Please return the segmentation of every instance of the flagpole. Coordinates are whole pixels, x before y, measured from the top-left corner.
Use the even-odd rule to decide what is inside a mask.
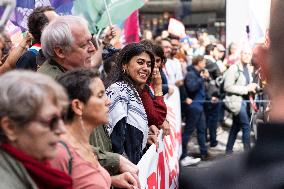
[[[112,21],[110,15],[108,6],[107,5],[106,0],[104,0],[104,2],[107,14],[110,26],[114,25],[112,23]]]
[[[3,6],[4,7],[4,11],[0,19],[0,31],[1,33],[4,29],[6,24],[10,18],[10,17],[14,10],[16,6],[16,0],[5,0],[0,1],[0,6]]]
[[[99,37],[102,31],[102,29],[100,29],[97,34],[95,38],[96,43],[98,48],[100,47],[99,41]]]

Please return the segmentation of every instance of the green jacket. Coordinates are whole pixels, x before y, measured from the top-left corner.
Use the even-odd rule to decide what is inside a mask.
[[[111,152],[112,150],[112,146],[110,138],[108,135],[104,125],[101,125],[97,127],[93,130],[93,132],[90,137],[90,144],[94,146],[100,147],[101,150]]]
[[[67,71],[66,69],[61,66],[56,62],[53,60],[46,60],[39,68],[37,71],[37,72],[42,73],[48,75],[53,78],[56,79],[56,77],[57,77],[63,74],[63,73]]]
[[[0,150],[0,176],[1,180],[0,185],[0,189],[35,189],[39,188],[37,186],[30,176],[25,168],[22,164],[22,163],[17,160],[16,160],[7,153],[1,149]]]
[[[110,175],[114,175],[118,173],[119,171],[119,154],[113,153],[109,151],[113,150],[111,148],[111,143],[109,138],[106,134],[104,130],[103,126],[98,126],[100,127],[95,128],[90,138],[90,142],[96,149],[96,151],[100,165],[104,167],[110,174]],[[66,69],[61,66],[56,62],[53,60],[46,60],[42,65],[37,71],[38,72],[48,75],[53,78],[55,79],[67,71]]]

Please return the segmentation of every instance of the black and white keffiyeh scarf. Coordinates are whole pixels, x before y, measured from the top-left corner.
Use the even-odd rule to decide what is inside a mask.
[[[135,88],[131,89],[128,83],[122,82],[116,82],[106,89],[106,94],[109,98],[111,100],[111,104],[109,108],[109,124],[107,125],[107,129],[109,136],[112,132],[114,127],[121,119],[125,117],[128,124],[140,130],[143,134],[143,138],[142,149],[144,149],[146,145],[148,136],[148,122],[146,113],[143,105],[138,93]]]

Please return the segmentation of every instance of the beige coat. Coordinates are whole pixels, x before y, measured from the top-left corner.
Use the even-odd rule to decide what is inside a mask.
[[[248,94],[248,89],[246,85],[246,79],[243,73],[243,66],[241,62],[237,62],[237,63],[231,66],[230,67],[224,74],[224,89],[226,93],[227,93],[225,97],[224,102],[227,108],[235,115],[239,114],[240,111],[243,98],[242,96]],[[250,72],[250,84],[252,81],[252,68],[249,68]]]

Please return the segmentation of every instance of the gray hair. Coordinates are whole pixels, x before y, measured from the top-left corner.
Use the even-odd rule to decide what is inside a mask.
[[[68,98],[62,86],[50,77],[39,73],[28,71],[12,71],[4,74],[0,76],[0,118],[7,117],[15,123],[16,125],[21,126],[36,118],[38,114],[42,107],[44,101],[47,97],[51,97],[55,104],[62,108],[68,105]],[[3,134],[0,128],[1,141],[3,139]]]
[[[42,49],[44,55],[47,59],[51,59],[55,57],[55,55],[54,48],[58,47],[62,49],[62,50],[66,52],[70,51],[72,43],[74,42],[74,39],[72,34],[72,30],[79,27],[83,26],[88,27],[87,22],[84,18],[77,16],[68,15],[66,16],[60,16],[48,24],[45,28],[42,33],[41,39]]]

